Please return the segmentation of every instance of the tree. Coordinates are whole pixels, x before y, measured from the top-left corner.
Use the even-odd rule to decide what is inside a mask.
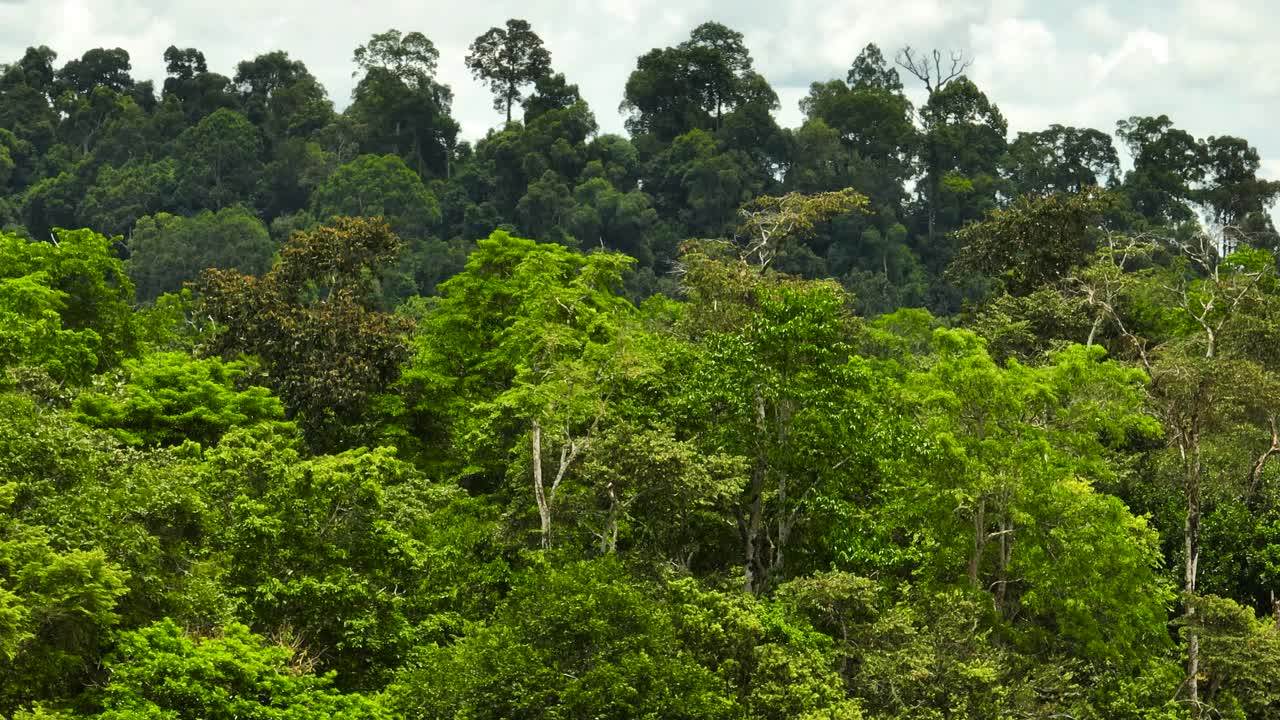
[[[770,108],[776,107],[777,97],[754,71],[752,61],[741,34],[718,23],[708,22],[695,28],[687,41],[674,48],[654,49],[638,59],[636,70],[628,77],[622,109],[631,113],[625,124],[634,135],[651,134],[664,143],[693,129],[719,129],[725,114],[749,102],[761,103]]]
[[[764,271],[784,247],[786,242],[801,238],[813,232],[818,224],[838,216],[864,209],[868,199],[848,188],[842,191],[804,195],[792,193],[779,197],[762,196],[743,205],[740,212],[741,223],[736,232],[742,259]]]
[[[239,362],[224,363],[216,358],[194,359],[182,352],[148,353],[142,359],[126,361],[112,384],[104,382],[77,397],[74,406],[77,419],[89,426],[107,430],[125,444],[149,447],[160,445],[179,445],[189,440],[208,445],[215,444],[229,428],[284,418],[283,405],[261,386],[237,387],[238,380],[245,375],[245,365]]]
[[[296,657],[292,650],[254,634],[244,624],[232,623],[215,636],[201,638],[183,631],[170,619],[127,633],[109,664],[111,679],[104,689],[104,720],[145,717],[196,718],[203,720],[242,718],[258,720],[288,716],[298,717],[316,714],[346,720],[382,720],[392,716],[371,698],[353,694],[344,695],[333,689],[333,676],[316,676],[302,670],[306,659]]]
[[[367,44],[357,47],[353,57],[358,67],[367,74],[375,70],[385,71],[403,82],[419,86],[429,84],[434,78],[439,56],[439,52],[428,38],[419,32],[402,33],[394,28],[383,33],[374,34]]]
[[[375,273],[393,261],[400,249],[400,241],[382,221],[339,216],[327,225],[293,235],[281,250],[279,262],[260,279],[231,270],[205,270],[194,287],[201,294],[200,313],[209,317],[217,332],[204,350],[231,359],[242,353],[258,355],[269,372],[263,380],[286,404],[290,418],[299,418],[316,445],[335,445],[362,432],[358,425],[370,399],[397,377],[405,353],[403,321],[376,309]]]
[[[656,587],[630,578],[618,561],[607,559],[533,568],[518,578],[512,593],[489,625],[478,626],[454,644],[428,649],[420,665],[403,674],[389,692],[390,705],[407,716],[434,717],[459,713],[486,719],[554,714],[575,717],[745,718],[767,720],[790,718],[857,720],[862,716],[840,688],[823,638],[801,622],[791,623],[772,608],[737,595],[704,590],[691,579]]]
[[[1010,361],[1004,369],[994,364],[977,338],[967,332],[938,329],[931,334],[938,354],[930,367],[903,378],[910,397],[917,398],[927,430],[938,439],[945,459],[940,470],[949,478],[929,489],[942,504],[933,517],[958,524],[951,532],[960,533],[963,521],[969,522],[967,552],[936,552],[933,558],[963,559],[970,589],[992,593],[994,607],[1007,619],[1026,617],[1030,624],[1019,629],[1032,647],[1061,641],[1072,656],[1127,663],[1140,658],[1142,649],[1164,638],[1165,611],[1173,595],[1157,574],[1155,535],[1143,520],[1132,516],[1118,499],[1095,492],[1091,484],[1107,480],[1113,469],[1108,463],[1108,447],[1158,435],[1158,424],[1143,412],[1142,372],[1107,360],[1101,348],[1076,345],[1051,355],[1044,365],[1032,368]]]
[[[683,282],[696,308],[687,330],[704,346],[687,379],[691,420],[704,442],[704,452],[718,451],[745,458],[750,466],[740,479],[732,512],[738,530],[743,591],[756,594],[766,592],[793,571],[807,515],[804,511],[808,498],[824,485],[840,482],[861,460],[876,395],[863,368],[849,362],[852,327],[848,296],[835,282],[800,281],[759,277],[743,263],[723,264],[689,253],[681,258],[687,269]]]
[[[522,102],[524,109],[524,122],[526,126],[532,124],[538,117],[552,111],[566,109],[583,100],[576,84],[569,84],[563,73],[548,73],[534,79],[534,89]]]
[[[550,74],[550,54],[543,46],[542,40],[525,20],[509,19],[504,28],[493,27],[474,40],[464,61],[475,77],[488,83],[494,95],[494,109],[501,112],[505,109],[507,123],[512,119],[512,106],[522,98],[522,87],[535,82]]]
[[[232,92],[231,81],[223,75],[209,72],[204,54],[196,48],[180,49],[171,45],[164,53],[167,76],[163,85],[164,101],[176,100],[181,106],[181,110],[188,124],[197,123],[206,116],[222,108],[235,109],[236,99]]]
[[[432,42],[419,32],[411,32],[403,35],[395,29],[372,36],[370,42],[355,49],[354,59],[359,69],[354,75],[364,73],[353,91],[353,103],[347,113],[365,126],[362,148],[367,152],[394,152],[409,160],[420,176],[435,173],[445,176],[450,174],[450,161],[459,126],[449,116],[452,94],[448,86],[435,82],[435,75],[439,54]]]
[[[134,82],[129,73],[131,66],[129,53],[121,48],[108,49],[102,48],[95,48],[87,51],[78,59],[68,61],[56,74],[58,82],[72,92],[87,96],[99,87],[118,93],[123,93],[132,88]]]
[[[1003,163],[1012,184],[1012,191],[1019,194],[1079,193],[1090,187],[1107,187],[1113,185],[1120,176],[1119,159],[1110,135],[1091,128],[1066,127],[1056,124],[1041,132],[1020,132],[1015,140],[1009,144],[1008,154]]]
[[[91,680],[91,667],[104,636],[121,620],[115,606],[125,591],[129,573],[108,560],[103,549],[58,551],[46,527],[29,524],[10,515],[21,487],[11,480],[0,484],[0,666],[4,671],[0,686],[0,707],[7,711],[33,700],[50,700]]]
[[[1133,273],[1124,272],[1134,261],[1150,257],[1158,248],[1145,242],[1111,242],[1099,252],[1096,263],[1079,275],[1082,293],[1101,321],[1111,324],[1151,379],[1151,404],[1164,427],[1167,446],[1173,454],[1182,505],[1183,602],[1187,644],[1186,689],[1192,704],[1200,701],[1200,649],[1195,617],[1200,573],[1204,492],[1212,479],[1205,461],[1205,449],[1212,434],[1234,426],[1273,440],[1273,410],[1279,386],[1269,369],[1238,347],[1222,342],[1239,323],[1249,324],[1247,309],[1268,305],[1260,290],[1274,282],[1275,264],[1266,251],[1242,250],[1222,258],[1212,237],[1198,232],[1191,243],[1173,245],[1176,260],[1167,266],[1155,265]],[[1164,309],[1166,324],[1145,328],[1136,320],[1148,302]],[[1265,451],[1252,468],[1235,482],[1254,481],[1273,454]]]
[[[325,219],[339,215],[345,215],[384,218],[396,234],[406,238],[423,239],[441,222],[440,204],[422,181],[397,155],[362,155],[352,162],[339,167],[312,193],[310,200],[312,215]]]
[[[1228,247],[1223,248],[1228,252],[1238,247],[1248,245],[1269,249],[1276,248],[1278,238],[1269,214],[1269,209],[1280,195],[1280,182],[1263,180],[1256,176],[1261,164],[1257,151],[1243,139],[1232,137],[1211,137],[1204,141],[1205,173],[1204,187],[1193,192],[1196,200],[1208,208],[1210,220],[1220,228]]]
[[[826,191],[843,185],[851,185],[870,196],[877,203],[899,204],[903,190],[902,185],[911,173],[911,160],[917,140],[917,131],[912,122],[913,108],[905,96],[897,71],[887,64],[876,45],[872,44],[862,50],[854,61],[846,83],[837,80],[811,84],[809,96],[801,100],[801,109],[811,120],[819,119],[838,133],[846,151],[843,157],[836,155],[829,159],[838,169]]]
[[[252,275],[262,275],[270,269],[277,248],[261,221],[251,212],[241,207],[230,207],[214,212],[206,210],[192,217],[183,217],[162,213],[141,218],[134,228],[128,243],[130,255],[125,268],[137,286],[137,295],[140,300],[149,302],[166,293],[178,292],[186,283],[196,280],[200,273],[207,268],[229,269]]]
[[[514,456],[522,461],[509,464],[515,486],[531,490],[538,513],[540,546],[551,547],[560,490],[608,413],[613,389],[629,374],[644,371],[644,361],[628,355],[618,338],[623,320],[635,308],[616,294],[630,258],[609,252],[584,256],[552,243],[540,244],[499,231],[477,245],[463,272],[440,286],[441,302],[424,321],[415,342],[416,356],[405,376],[409,407],[437,415],[460,450],[469,475],[489,475],[488,482],[501,478],[502,468]]]
[[[4,325],[9,340],[2,352],[6,364],[29,364],[46,367],[59,379],[73,382],[85,380],[88,373],[112,368],[134,350],[136,338],[130,307],[133,300],[133,287],[107,238],[87,230],[73,231],[58,230],[52,242],[32,242],[14,235],[0,234],[0,255],[3,259],[0,282],[0,309],[9,321]]]
[[[947,169],[943,157],[946,151],[942,147],[937,132],[946,121],[947,111],[941,107],[947,103],[934,99],[955,80],[964,77],[964,72],[973,62],[961,52],[951,51],[947,60],[943,59],[941,50],[935,49],[930,53],[921,54],[908,45],[899,50],[895,58],[896,63],[924,84],[927,94],[926,106],[920,114],[925,133],[925,145],[923,157],[926,167],[926,188],[928,245],[932,248],[936,245],[938,204],[942,192],[943,176]]]
[[[263,128],[272,142],[279,142],[287,137],[305,136],[327,124],[333,116],[332,104],[325,95],[325,90],[301,61],[291,59],[286,52],[276,51],[257,56],[253,60],[240,62],[233,80],[240,96],[240,102],[248,119],[256,125]]]
[[[985,220],[969,224],[956,233],[957,239],[963,244],[949,272],[957,274],[982,272],[996,280],[1004,291],[1014,295],[1026,295],[1044,286],[1060,283],[1085,262],[1101,242],[1104,229],[1104,214],[1117,203],[1116,198],[1094,187],[1087,187],[1083,192],[1074,195],[1022,196],[1006,207],[993,210]]]
[[[1156,117],[1133,117],[1117,122],[1117,134],[1127,146],[1134,163],[1133,168],[1124,178],[1123,188],[1140,217],[1152,226],[1176,225],[1191,220],[1193,214],[1187,203],[1192,197],[1192,185],[1203,177],[1203,148],[1190,133],[1175,128],[1167,115]]]
[[[464,624],[488,616],[507,577],[506,563],[493,543],[497,514],[490,503],[469,497],[456,486],[428,482],[413,466],[396,458],[392,447],[360,448],[333,455],[310,457],[283,426],[234,429],[206,454],[207,462],[196,471],[213,507],[212,535],[206,546],[217,551],[225,568],[219,587],[237,602],[241,617],[259,631],[286,640],[298,653],[298,664],[336,673],[335,683],[345,690],[380,690],[417,647],[447,640],[461,632]]]
[[[175,141],[175,156],[179,163],[176,170],[179,194],[187,208],[219,210],[237,203],[252,200],[257,178],[262,168],[259,131],[240,113],[224,108],[213,113],[182,133]]]
[[[963,52],[951,51],[948,58],[944,60],[941,50],[935,49],[928,53],[919,53],[908,45],[899,50],[895,58],[895,63],[914,76],[923,83],[929,96],[940,91],[952,81],[964,75],[965,70],[972,65],[973,59],[965,57]]]

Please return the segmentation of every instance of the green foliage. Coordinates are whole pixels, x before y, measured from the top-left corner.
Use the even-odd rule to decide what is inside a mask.
[[[138,299],[151,302],[162,294],[178,292],[187,283],[195,280],[201,271],[208,268],[231,269],[247,274],[262,275],[270,269],[276,247],[269,236],[267,229],[255,215],[242,207],[232,207],[213,212],[206,210],[197,215],[185,218],[163,213],[139,219],[128,241],[130,255],[125,267],[137,287]]]
[[[226,588],[255,627],[293,639],[320,667],[338,670],[341,685],[374,688],[417,646],[459,631],[460,623],[491,606],[494,587],[504,579],[504,565],[487,546],[494,518],[483,503],[470,500],[449,487],[431,486],[388,448],[350,451],[341,455],[303,459],[295,442],[280,433],[237,430],[206,456],[205,477],[222,515],[221,530],[212,542],[227,558]]]
[[[1043,286],[1057,283],[1082,264],[1096,247],[1102,218],[1115,201],[1103,192],[1092,187],[1076,195],[1023,196],[1007,208],[994,210],[986,220],[968,225],[955,236],[963,245],[951,269],[956,274],[979,272],[992,276],[1006,292],[1018,296],[1025,295]]]
[[[247,627],[232,623],[211,637],[194,638],[169,620],[123,635],[113,658],[109,662],[110,679],[103,691],[104,719],[147,718],[188,718],[205,720],[243,718],[258,720],[325,718],[378,720],[393,717],[373,699],[354,694],[342,694],[332,689],[332,677],[318,677],[305,673],[290,650],[251,633]]]
[[[58,380],[83,383],[93,371],[102,371],[118,363],[134,344],[134,331],[129,307],[134,290],[120,263],[110,252],[110,240],[87,230],[57,232],[57,243],[31,242],[15,235],[0,234],[0,318],[4,342],[0,344],[0,366],[28,365],[41,367]]]
[[[160,445],[179,445],[187,441],[213,445],[231,428],[284,418],[284,406],[264,387],[237,388],[245,372],[244,363],[225,363],[215,358],[195,359],[184,353],[164,352],[147,354],[142,359],[127,361],[118,373],[76,398],[75,411],[78,420],[92,427],[108,430],[123,443],[148,447]]]
[[[376,309],[373,273],[391,263],[401,244],[385,223],[354,218],[337,218],[329,225],[293,235],[282,249],[280,261],[260,279],[233,271],[205,270],[196,286],[201,296],[200,308],[217,329],[206,351],[229,358],[244,353],[258,356],[266,366],[264,381],[285,403],[291,417],[301,418],[317,445],[339,444],[359,431],[342,425],[358,422],[370,398],[394,380],[405,352],[401,320]]]
[[[13,514],[21,486],[11,481],[0,484],[0,669],[4,670],[0,686],[0,707],[11,707],[35,700],[57,700],[93,678],[92,664],[111,627],[120,620],[116,607],[130,574],[108,560],[102,549],[59,551],[46,528],[25,522]]]
[[[176,175],[178,192],[187,207],[217,210],[252,200],[257,174],[261,172],[261,143],[256,128],[242,115],[232,110],[224,108],[216,111],[185,131],[175,140],[176,156],[180,163],[180,172]]]
[[[550,74],[550,54],[526,20],[512,19],[507,21],[505,28],[491,28],[473,42],[465,62],[476,78],[486,81],[494,95],[494,110],[506,111],[506,120],[510,123],[512,106],[521,99],[521,88]]]
[[[1009,138],[1002,110],[945,50],[862,48],[842,75],[810,84],[800,128],[778,127],[777,101],[740,32],[714,21],[640,57],[621,92],[630,136],[600,134],[595,113],[524,20],[512,19],[478,37],[465,61],[509,122],[463,141],[436,45],[422,32],[382,31],[354,50],[353,96],[340,112],[302,60],[270,48],[216,73],[199,48],[166,48],[163,91],[134,79],[128,51],[97,47],[64,61],[43,45],[0,65],[0,710],[4,718],[886,718],[1072,717],[1147,720],[1274,717],[1280,698],[1275,596],[1280,578],[1280,293],[1271,210],[1280,189],[1246,138],[1190,135],[1164,116],[1132,117],[1117,124],[1133,168],[1122,171],[1110,135],[1056,124]],[[919,106],[907,98],[901,69],[925,85]]]
[[[681,581],[664,590],[631,580],[616,561],[598,561],[559,568],[538,567],[518,578],[510,596],[489,625],[475,625],[454,645],[427,648],[389,691],[392,706],[407,716],[444,717],[456,713],[479,718],[522,717],[647,717],[714,718],[860,717],[854,705],[843,701],[820,639],[800,627],[792,628],[764,608]]]
[[[311,195],[311,211],[315,217],[325,219],[335,216],[382,216],[394,232],[405,238],[424,238],[440,221],[440,207],[434,196],[424,186],[420,177],[407,167],[399,157],[392,155],[378,156],[366,155],[336,169]]]

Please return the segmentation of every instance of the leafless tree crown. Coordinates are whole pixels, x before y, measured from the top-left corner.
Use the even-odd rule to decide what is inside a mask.
[[[948,51],[948,57],[944,58],[941,50],[935,49],[928,53],[919,53],[908,45],[899,50],[895,58],[895,63],[923,82],[930,95],[940,90],[949,82],[963,74],[972,64],[973,60],[962,51]],[[943,70],[944,65],[947,69]]]

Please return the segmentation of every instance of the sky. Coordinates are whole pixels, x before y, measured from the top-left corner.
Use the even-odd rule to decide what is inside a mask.
[[[1176,125],[1200,137],[1229,134],[1245,137],[1260,150],[1266,176],[1280,179],[1280,47],[1273,34],[1280,21],[1280,4],[1271,0],[1132,0],[1090,3],[1055,0],[514,0],[478,1],[320,0],[0,0],[0,63],[18,59],[27,45],[50,45],[64,62],[94,47],[123,47],[131,53],[135,78],[163,81],[163,50],[170,45],[201,48],[212,70],[231,76],[238,61],[280,48],[306,63],[341,108],[347,103],[353,84],[352,50],[386,28],[424,32],[441,51],[439,78],[455,90],[454,114],[466,138],[477,139],[501,120],[486,89],[469,75],[463,60],[473,38],[513,16],[528,20],[552,53],[553,66],[577,84],[595,112],[602,132],[621,132],[624,117],[617,111],[625,81],[641,53],[682,42],[699,23],[714,19],[743,33],[757,66],[781,97],[778,121],[787,127],[800,124],[799,102],[811,82],[842,77],[862,46],[875,41],[889,57],[901,46],[963,50],[974,59],[968,75],[999,105],[1014,132],[1040,130],[1052,123],[1114,131],[1116,121],[1134,115],[1169,115]]]

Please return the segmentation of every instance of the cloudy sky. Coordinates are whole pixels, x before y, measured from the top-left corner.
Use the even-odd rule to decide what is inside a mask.
[[[1177,125],[1199,136],[1230,134],[1246,137],[1261,150],[1266,175],[1280,177],[1280,59],[1273,32],[1280,20],[1280,4],[1270,0],[1131,0],[1085,3],[1038,0],[495,0],[487,1],[299,0],[0,0],[0,61],[16,60],[28,44],[48,44],[65,60],[93,47],[125,47],[133,57],[135,77],[163,79],[163,49],[172,44],[203,49],[212,69],[231,75],[236,61],[279,48],[304,61],[342,107],[351,91],[351,51],[374,33],[390,28],[423,31],[441,51],[440,76],[456,91],[455,114],[470,139],[499,122],[487,91],[469,76],[462,60],[473,37],[513,16],[529,20],[551,50],[555,67],[580,86],[605,131],[620,131],[623,121],[617,110],[625,78],[642,52],[680,42],[700,21],[718,20],[744,33],[759,69],[783,98],[779,121],[794,126],[800,115],[796,105],[811,81],[840,77],[861,47],[875,41],[888,53],[903,45],[964,49],[977,60],[969,74],[999,105],[1015,131],[1039,129],[1053,122],[1113,130],[1117,119],[1137,114],[1168,114]]]

